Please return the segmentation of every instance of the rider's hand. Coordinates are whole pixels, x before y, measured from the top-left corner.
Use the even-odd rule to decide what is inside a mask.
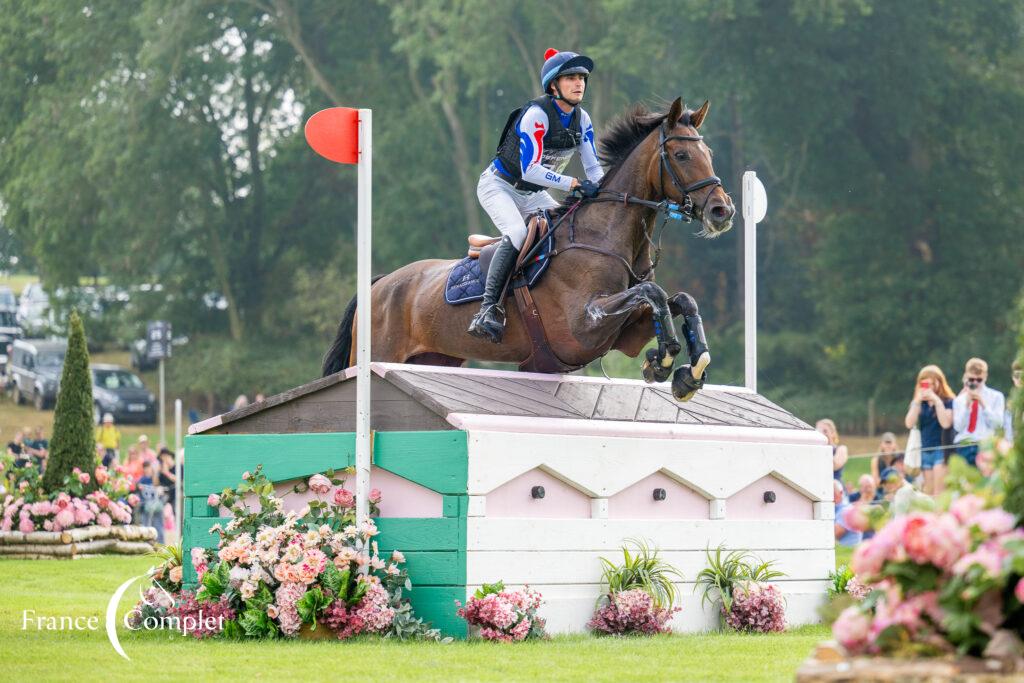
[[[581,182],[579,182],[579,188],[583,196],[589,198],[597,197],[599,190],[599,184],[588,179]]]
[[[569,191],[572,192],[576,190],[576,189],[580,187],[580,183],[576,178],[572,178]]]

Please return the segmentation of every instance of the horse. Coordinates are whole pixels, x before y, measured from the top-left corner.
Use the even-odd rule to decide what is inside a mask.
[[[541,314],[551,349],[567,367],[580,367],[615,349],[635,358],[654,336],[659,346],[648,350],[640,372],[647,382],[666,381],[682,348],[672,318],[680,316],[689,362],[674,370],[672,386],[676,399],[687,400],[702,387],[711,358],[695,299],[685,291],[670,296],[654,282],[653,230],[666,209],[700,222],[699,236],[711,239],[730,230],[736,209],[713,170],[712,154],[699,132],[710,108],[707,101],[696,111],[688,109],[678,97],[666,113],[654,113],[637,104],[612,123],[600,143],[601,157],[607,169],[595,200],[568,196],[560,209],[562,225],[554,228],[554,255],[544,276],[530,291]],[[466,333],[475,305],[449,305],[444,298],[445,279],[456,261],[433,259],[413,262],[374,280],[371,291],[372,361],[461,366],[467,359],[523,363],[535,349],[522,316],[515,306],[507,306],[505,339],[498,345]],[[355,364],[354,331],[357,300],[353,298],[345,309],[335,340],[323,358],[323,377]]]

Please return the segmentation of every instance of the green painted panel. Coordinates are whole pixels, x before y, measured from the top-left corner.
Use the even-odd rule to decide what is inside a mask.
[[[254,469],[256,465],[262,464],[264,473],[274,482],[309,476],[331,468],[340,469],[350,466],[354,463],[355,438],[353,433],[313,433],[301,434],[194,435],[186,437],[186,448],[188,464],[185,468],[185,496],[206,496],[237,485],[244,471]]]
[[[443,496],[443,517],[456,517],[460,516],[460,496]],[[462,496],[463,499],[466,496]]]
[[[208,533],[211,527],[218,523],[224,526],[230,521],[231,517],[213,517],[211,518],[194,518],[186,520],[184,532],[184,543],[183,548],[188,548],[188,553],[192,547],[216,548],[220,535]]]
[[[467,637],[467,626],[465,621],[456,615],[455,600],[464,603],[466,598],[466,590],[464,586],[423,586],[417,587],[414,582],[413,590],[402,595],[408,596],[417,616],[431,623],[433,627],[441,629],[444,635],[463,639]]]
[[[454,551],[465,548],[465,541],[460,542],[460,520],[464,524],[464,518],[382,518],[375,521],[381,533],[377,538],[382,551],[390,552],[395,549],[405,552],[420,551]]]
[[[374,464],[404,478],[443,494],[465,494],[467,490],[468,466],[467,433],[459,431],[410,432],[376,432],[374,440]]]
[[[413,586],[448,586],[464,582],[461,577],[465,576],[465,565],[464,558],[460,561],[459,553],[452,551],[435,552],[431,551],[414,551],[403,553],[406,559],[404,567],[408,570]],[[382,557],[390,556],[389,551],[381,553]]]
[[[190,516],[199,518],[208,517],[216,517],[219,513],[218,509],[207,505],[207,496],[195,496],[186,498],[186,511],[190,510]]]

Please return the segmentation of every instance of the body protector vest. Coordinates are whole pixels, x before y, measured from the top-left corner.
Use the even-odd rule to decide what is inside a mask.
[[[541,107],[546,113],[550,125],[543,138],[543,152],[539,164],[556,173],[561,174],[582,141],[580,107],[574,107],[568,128],[563,125],[558,107],[550,96],[544,95],[511,112],[506,122],[496,150],[496,156],[504,168],[512,177],[512,184],[516,189],[533,192],[544,189],[542,186],[522,180],[520,136],[528,133],[518,131],[518,124],[524,113],[533,105]]]

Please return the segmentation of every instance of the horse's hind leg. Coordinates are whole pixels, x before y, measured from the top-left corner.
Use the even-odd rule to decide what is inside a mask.
[[[683,319],[682,331],[688,347],[689,363],[680,367],[674,372],[672,385],[673,394],[679,401],[689,401],[699,389],[703,387],[707,379],[706,370],[711,361],[710,353],[696,302],[690,294],[679,292],[669,299],[669,305],[673,315],[680,315]]]

